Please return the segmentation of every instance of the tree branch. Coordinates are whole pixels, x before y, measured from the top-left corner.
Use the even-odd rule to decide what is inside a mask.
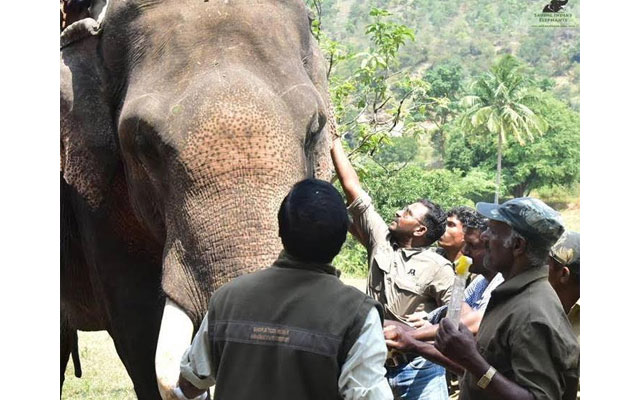
[[[392,128],[389,128],[388,132],[392,132],[392,131],[395,127],[399,121],[401,110],[404,102],[408,97],[409,95],[413,93],[413,90],[412,90],[406,94],[401,100],[399,104],[396,112],[394,117],[394,121],[391,127]]]
[[[361,110],[355,118],[350,121],[345,123],[340,123],[343,125],[350,125],[357,121],[361,115],[365,112],[368,105],[365,102],[365,107]]]
[[[347,156],[350,157],[357,152],[360,148],[364,146],[364,145],[367,141],[370,138],[375,134],[379,132],[377,131],[375,131],[365,136],[357,147],[350,152]]]
[[[391,98],[392,97],[387,97],[389,98],[385,99],[383,103],[378,107],[375,107],[374,105],[374,113],[377,113]]]

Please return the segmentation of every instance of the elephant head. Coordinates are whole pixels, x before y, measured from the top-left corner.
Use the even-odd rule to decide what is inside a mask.
[[[176,359],[188,344],[193,327],[203,318],[212,291],[237,276],[270,265],[280,250],[276,218],[278,206],[292,184],[306,177],[329,178],[329,142],[334,125],[330,111],[324,62],[310,29],[308,11],[301,0],[198,0],[110,0],[99,25],[85,23],[90,32],[79,40],[67,37],[61,52],[61,168],[65,182],[74,188],[90,208],[99,211],[113,194],[108,183],[121,167],[127,183],[122,195],[136,220],[137,229],[123,229],[123,233],[148,238],[149,246],[138,250],[161,260],[161,286],[168,299],[168,309],[176,310],[186,341],[182,346],[163,346],[165,338],[172,336],[174,322],[163,319],[156,360],[165,352]]]

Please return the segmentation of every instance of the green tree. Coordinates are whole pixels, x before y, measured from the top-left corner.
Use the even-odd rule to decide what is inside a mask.
[[[498,203],[499,198],[503,145],[509,137],[515,139],[520,145],[524,145],[526,139],[533,140],[536,133],[543,134],[547,127],[546,121],[531,110],[530,105],[537,103],[537,96],[523,72],[523,66],[516,58],[510,55],[504,55],[490,69],[488,73],[474,81],[471,88],[473,95],[467,96],[462,99],[462,104],[466,109],[461,120],[464,129],[483,135],[490,135],[497,138],[497,157],[495,203]]]
[[[555,98],[549,91],[540,96],[538,104],[532,108],[534,112],[544,115],[549,127],[544,135],[538,135],[524,147],[513,141],[504,145],[503,182],[501,189],[501,196],[508,194],[514,197],[528,196],[532,190],[555,186],[570,187],[579,181],[580,154],[579,149],[579,114],[570,108],[566,103]],[[445,157],[445,167],[462,171],[466,178],[475,173],[480,178],[495,174],[495,164],[496,142],[483,140],[483,137],[475,135],[464,135],[460,127],[455,123],[447,125],[448,148]],[[466,193],[472,200],[478,201],[474,194]],[[477,180],[482,190],[482,179]],[[478,194],[482,197],[483,191],[479,190]]]
[[[397,54],[400,47],[409,39],[414,40],[413,32],[407,26],[387,20],[393,14],[383,9],[373,8],[370,12],[373,21],[366,26],[366,33],[369,37],[371,44],[367,51],[361,52],[355,56],[361,60],[359,68],[342,83],[341,87],[350,87],[355,89],[350,99],[339,99],[334,96],[336,101],[347,100],[352,102],[348,107],[337,107],[346,110],[351,109],[350,113],[352,117],[349,121],[338,120],[338,124],[354,139],[355,151],[365,152],[373,155],[380,145],[389,143],[389,136],[399,125],[404,117],[403,106],[412,94],[413,90],[406,92],[394,90],[397,83],[402,81],[402,72],[397,70],[398,65]]]
[[[399,70],[398,52],[407,40],[414,40],[413,31],[406,26],[390,20],[393,14],[384,9],[372,7],[369,13],[370,22],[365,26],[365,33],[370,41],[367,49],[358,53],[327,36],[323,29],[322,16],[325,0],[306,0],[316,14],[311,24],[312,32],[319,42],[328,62],[328,74],[334,114],[340,134],[347,137],[350,149],[349,158],[358,152],[373,156],[382,146],[391,144],[390,137],[407,130],[404,120],[407,115],[406,104],[411,103],[412,99],[427,90],[426,82],[411,78],[407,72]],[[354,70],[345,71],[340,67],[350,65],[357,60],[360,65]]]
[[[382,147],[378,153],[373,156],[374,161],[385,168],[390,165],[399,164],[402,166],[407,164],[415,158],[418,152],[418,143],[416,138],[409,136],[408,137],[402,136],[397,137],[392,137],[390,141],[390,145]]]
[[[443,127],[454,118],[459,111],[459,98],[462,88],[464,75],[460,63],[453,61],[448,61],[426,71],[423,78],[430,86],[429,94],[434,101],[430,104],[425,104],[424,108],[419,110],[423,120],[428,120],[436,126],[431,132],[431,140],[438,154],[444,156],[446,143]]]
[[[507,171],[505,178],[509,192],[515,197],[521,197],[530,194],[531,190],[555,185],[569,186],[578,181],[580,169],[579,124],[579,115],[565,104],[549,94],[545,94],[539,105],[534,107],[534,112],[543,115],[548,123],[548,130],[542,137],[538,137],[526,146],[512,145],[505,150],[505,171]]]

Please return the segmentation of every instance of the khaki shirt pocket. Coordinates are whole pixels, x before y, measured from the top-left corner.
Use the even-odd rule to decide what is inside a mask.
[[[396,313],[405,317],[417,311],[423,311],[426,307],[424,294],[421,287],[413,277],[399,273],[395,276],[393,290],[395,292],[394,299],[395,299],[393,308]]]
[[[421,285],[412,277],[405,274],[399,272],[395,279],[395,284],[398,288],[412,293],[419,297],[423,296],[423,289]]]
[[[376,252],[373,257],[369,279],[369,283],[370,287],[374,292],[379,293],[384,292],[384,280],[389,278],[391,258],[383,252]]]
[[[373,262],[375,266],[386,274],[390,273],[391,267],[391,263],[393,262],[392,255],[382,251],[377,251],[373,257]]]

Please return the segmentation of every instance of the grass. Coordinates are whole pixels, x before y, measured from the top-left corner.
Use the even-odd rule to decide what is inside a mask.
[[[575,231],[580,232],[580,206],[579,201],[576,203],[570,203],[565,209],[561,209],[558,211],[562,214],[562,219],[566,229]]]
[[[73,362],[69,360],[65,374],[65,381],[62,393],[61,399],[94,400],[120,399],[125,400],[136,399],[132,384],[123,365],[117,355],[112,339],[106,331],[97,332],[79,332],[79,351],[83,374],[81,379],[74,377]]]
[[[114,399],[123,400],[136,399],[132,384],[123,365],[120,361],[115,350],[112,340],[106,331],[99,332],[79,332],[79,349],[83,375],[79,380],[73,374],[73,362],[69,361],[65,375],[65,381],[61,398],[65,400],[109,400]],[[567,229],[580,231],[580,206],[578,202],[568,204],[566,208],[559,210]],[[363,291],[365,291],[366,279],[349,276],[343,276],[342,281]]]

